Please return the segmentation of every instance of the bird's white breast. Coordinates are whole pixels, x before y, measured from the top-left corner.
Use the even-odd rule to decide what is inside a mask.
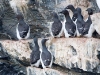
[[[96,0],[97,4],[100,10],[100,0]]]

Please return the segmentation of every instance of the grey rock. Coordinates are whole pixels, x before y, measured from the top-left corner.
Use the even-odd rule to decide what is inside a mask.
[[[27,67],[27,75],[65,75],[65,74],[53,69],[48,68],[44,69],[37,68],[33,67]]]

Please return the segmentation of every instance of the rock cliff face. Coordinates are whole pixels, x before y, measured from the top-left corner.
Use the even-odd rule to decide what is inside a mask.
[[[94,10],[94,12],[98,12],[99,10],[96,4],[96,1],[94,0],[28,0],[23,3],[23,6],[19,4],[22,4],[20,3],[21,1],[19,0],[19,3],[17,4],[20,9],[21,6],[24,7],[26,2],[27,4],[28,2],[28,10],[26,15],[25,13],[25,21],[30,25],[31,29],[31,34],[30,38],[32,38],[36,36],[39,37],[45,37],[50,36],[48,29],[48,22],[51,22],[52,20],[51,12],[53,11],[58,12],[64,9],[67,5],[72,4],[76,7],[81,7],[82,9],[82,13],[84,17],[85,20],[88,16],[87,17],[87,12],[85,11],[88,7],[92,7]],[[16,24],[18,23],[15,17],[14,9],[13,11],[11,8],[9,2],[11,0],[1,0],[0,3],[0,10],[1,8],[0,12],[1,16],[2,14],[4,15],[3,20],[3,28],[4,28],[3,30],[13,38],[11,39],[17,39],[15,33],[16,35],[15,27],[16,29]],[[59,14],[59,16],[61,16],[61,21],[63,17],[62,16],[62,15]],[[73,12],[70,12],[71,17],[72,15],[71,13]],[[98,19],[93,20],[95,21]],[[17,0],[12,0],[15,1]]]
[[[100,41],[99,39],[91,38],[58,38],[54,39],[50,39],[47,43],[47,46],[51,51],[54,56],[54,63],[58,65],[66,68],[67,69],[74,69],[80,71],[78,72],[88,71],[86,72],[100,73],[100,65],[99,65],[100,63],[98,58],[97,55],[99,55],[100,49]],[[29,46],[28,42],[32,43],[32,40],[24,41],[11,41],[7,40],[9,41],[1,41],[1,42],[3,46],[7,51],[7,53],[14,57],[15,58],[17,58],[23,62],[27,63],[28,65],[29,63],[30,53],[31,51],[29,47]]]
[[[44,74],[53,75],[75,75],[80,75],[80,73],[72,72],[73,71],[72,70],[86,74],[83,72],[85,72],[100,73],[100,40],[97,38],[58,38],[54,39],[51,39],[47,42],[47,46],[51,51],[54,56],[54,64],[56,64],[56,67],[60,66],[60,69],[53,67],[51,68],[53,69],[46,69],[45,71],[42,69],[39,68],[27,67],[23,69],[27,69],[27,75],[46,75]],[[24,15],[28,18],[25,18],[26,22],[30,25],[31,29],[31,37],[29,38],[38,37],[46,37],[50,36],[48,28],[49,27],[48,22],[51,22],[52,20],[51,12],[53,11],[58,12],[64,9],[67,5],[72,4],[76,7],[81,7],[82,9],[82,13],[85,20],[88,16],[87,13],[85,10],[90,7],[91,7],[94,9],[94,13],[96,13],[91,16],[93,23],[93,25],[98,34],[100,34],[100,24],[99,26],[100,18],[100,13],[98,13],[99,9],[98,8],[95,0],[28,0],[29,4],[28,5],[28,14],[26,14]],[[29,44],[30,43],[32,42],[32,39],[29,40],[23,40],[19,41],[9,40],[0,40],[0,42],[5,50],[15,61],[12,62],[16,63],[17,60],[21,65],[28,66],[31,64],[29,62],[31,50]],[[17,22],[15,17],[15,13],[14,13],[9,5],[9,0],[1,0],[0,3],[0,9],[3,9],[1,10],[0,11],[0,17],[4,12],[3,24],[4,32],[5,32],[11,36],[13,38],[11,39],[16,39],[16,32],[15,30]],[[0,33],[0,38],[6,37],[4,38],[9,39],[9,37],[7,34],[7,36],[2,34],[2,37]],[[70,16],[72,16],[72,12],[70,10]],[[60,15],[62,20],[62,17],[59,13],[59,17]],[[71,71],[69,71],[70,69]],[[19,6],[20,8],[20,5]],[[62,71],[63,70],[65,71]]]

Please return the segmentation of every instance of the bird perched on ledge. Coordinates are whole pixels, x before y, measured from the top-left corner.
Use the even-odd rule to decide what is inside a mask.
[[[76,8],[77,17],[76,22],[76,29],[77,37],[83,36],[83,32],[85,24],[85,22],[81,14],[81,8],[77,7],[79,8]]]
[[[30,46],[32,47],[30,47],[32,51],[31,55],[30,56],[30,62],[31,66],[39,67],[40,63],[40,51],[38,43],[38,39],[36,38],[34,38],[34,47],[32,43]]]
[[[42,44],[41,47],[42,45],[40,57],[41,63],[43,68],[50,67],[52,66],[53,60],[53,56],[49,50],[48,50],[46,46],[46,41],[49,39],[42,39],[41,44]]]
[[[89,16],[86,22],[85,23],[84,29],[83,32],[83,36],[88,37],[92,37],[92,35],[95,30],[91,19],[91,15],[93,14],[93,9],[89,8],[85,11],[87,11]]]
[[[2,24],[3,26],[2,18],[0,16],[0,32],[4,31],[3,30]]]
[[[51,36],[56,37],[61,37],[63,34],[63,26],[60,20],[59,19],[59,18],[56,12],[51,13],[53,14],[53,22],[50,26],[50,30]]]
[[[17,17],[18,23],[16,29],[17,37],[19,40],[24,39],[28,39],[30,35],[30,29],[29,25],[25,23],[24,18],[22,14],[17,14],[16,19]]]
[[[64,11],[58,12],[64,14],[66,19],[66,20],[65,24],[63,28],[64,28],[64,33],[66,38],[67,37],[75,36],[76,28],[76,27],[69,15],[69,12],[66,10],[62,10]]]

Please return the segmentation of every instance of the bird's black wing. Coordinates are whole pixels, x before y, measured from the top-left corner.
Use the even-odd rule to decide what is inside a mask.
[[[35,64],[40,58],[40,51],[32,51],[31,55],[30,56],[30,62],[31,64]]]
[[[29,30],[29,26],[25,23],[22,24],[22,26],[19,22],[20,25],[18,25],[18,29],[19,33],[22,38],[26,38],[25,37],[27,34]],[[24,25],[23,26],[23,24],[24,24]]]
[[[83,34],[86,35],[84,34],[88,34],[88,32],[92,23],[90,16],[87,21],[85,23]]]
[[[83,34],[84,26],[85,26],[85,22],[83,21],[78,21],[77,19],[76,26],[77,24],[77,28],[79,32],[79,33]]]
[[[52,24],[52,26],[51,30],[54,36],[57,36],[60,32],[62,28],[62,23],[59,21],[55,22]]]
[[[71,34],[73,36],[76,30],[76,27],[74,23],[72,22],[66,22],[65,25],[65,27],[69,34]]]
[[[52,57],[50,53],[51,52],[42,52],[41,57],[43,62],[45,66],[49,66],[52,60],[51,61]]]

